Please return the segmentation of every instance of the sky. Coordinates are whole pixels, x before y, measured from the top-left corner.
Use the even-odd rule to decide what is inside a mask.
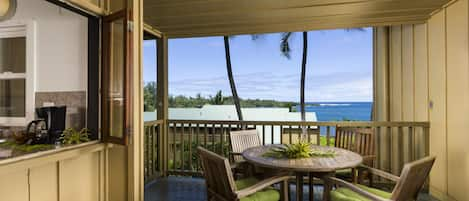
[[[331,102],[372,101],[372,89],[373,41],[371,28],[367,28],[363,31],[330,30],[308,32],[308,44],[306,86],[306,102]],[[302,33],[294,33],[290,43],[292,51],[290,60],[281,55],[280,48],[281,33],[262,35],[254,41],[250,35],[235,36],[230,38],[231,56],[234,77],[240,98],[263,99],[299,102],[300,92],[300,80],[302,49]],[[223,37],[169,39],[169,95],[176,95],[195,96],[199,93],[203,96],[213,95],[220,89],[225,96],[230,96],[231,92],[227,77]],[[144,82],[156,81],[156,52],[155,41],[144,41]]]

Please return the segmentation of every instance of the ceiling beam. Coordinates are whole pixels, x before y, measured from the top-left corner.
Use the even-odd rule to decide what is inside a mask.
[[[344,22],[345,21],[340,22],[340,21],[324,23],[299,23],[277,24],[269,25],[247,26],[238,27],[226,26],[211,27],[209,28],[193,28],[188,31],[185,29],[179,29],[181,30],[174,29],[167,33],[169,38],[201,37],[208,36],[240,35],[247,34],[261,34],[285,32],[297,32],[319,30],[336,29],[355,28],[375,26],[388,26],[402,24],[414,24],[425,23],[428,17],[424,16],[411,16],[409,17],[402,17],[386,19],[378,19],[356,20]]]

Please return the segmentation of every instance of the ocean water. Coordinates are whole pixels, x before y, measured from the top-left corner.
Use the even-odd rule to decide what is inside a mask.
[[[358,121],[370,121],[371,119],[372,102],[313,102],[311,103],[307,103],[305,110],[308,112],[315,112],[318,119],[318,121],[341,121],[345,120]],[[301,107],[297,106],[297,110],[299,111]]]
[[[317,117],[318,121],[371,121],[372,102],[313,102],[311,103],[307,103],[305,110],[308,112],[315,112]],[[327,134],[327,127],[320,127],[320,134],[324,136]],[[330,132],[332,136],[335,136],[335,128],[331,128]],[[296,110],[300,111],[300,107],[298,105]]]

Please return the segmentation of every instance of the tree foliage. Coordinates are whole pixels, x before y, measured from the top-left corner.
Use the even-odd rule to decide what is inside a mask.
[[[156,82],[148,82],[144,87],[144,111],[155,111],[157,107],[156,106]]]
[[[168,99],[169,103],[169,107],[174,108],[199,108],[207,104],[216,105],[233,105],[234,101],[232,96],[223,96],[221,89],[213,96],[204,97],[199,93],[194,97],[179,95],[175,96],[171,94]],[[240,99],[240,103],[242,108],[267,107],[280,107],[289,108],[294,110],[297,103],[293,102],[287,102],[271,100],[251,99]],[[156,107],[156,83],[150,82],[145,85],[144,90],[144,111],[155,111]]]

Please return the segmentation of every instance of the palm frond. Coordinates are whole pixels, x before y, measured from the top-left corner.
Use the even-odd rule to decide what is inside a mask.
[[[364,32],[367,30],[364,28],[346,28],[345,31],[350,32],[356,31],[359,32]]]
[[[263,35],[261,34],[252,34],[251,37],[252,40],[255,41],[263,37]]]
[[[285,32],[287,33],[282,33],[282,36],[280,46],[280,50],[283,56],[284,56],[289,59],[291,58],[291,54],[290,56],[291,50],[289,42],[290,38],[291,38],[292,32]]]

